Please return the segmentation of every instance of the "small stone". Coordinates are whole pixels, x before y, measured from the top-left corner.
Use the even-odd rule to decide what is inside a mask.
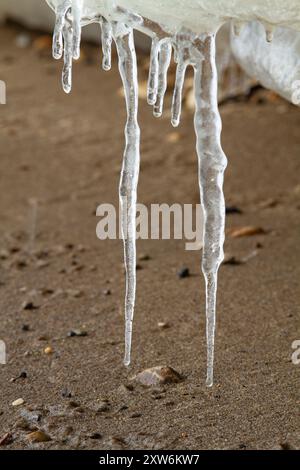
[[[190,272],[188,268],[184,267],[179,270],[177,274],[180,279],[186,278],[190,276]]]
[[[266,234],[266,232],[262,227],[250,226],[244,226],[246,227],[237,228],[230,231],[230,234],[232,238],[239,238],[243,237],[259,235]]]
[[[24,332],[29,332],[30,330],[30,325],[26,324],[24,324],[21,326],[21,330]]]
[[[226,265],[241,265],[242,263],[243,262],[234,256],[229,254],[226,254],[224,257],[223,263],[221,264]]]
[[[152,368],[146,369],[140,373],[136,375],[133,379],[139,382],[143,385],[148,386],[154,386],[175,383],[182,381],[182,376],[176,371],[172,368],[167,366],[158,366]]]
[[[34,310],[39,308],[40,307],[36,305],[31,301],[24,301],[22,305],[22,309],[25,310]]]
[[[100,433],[96,432],[93,433],[88,436],[88,437],[93,440],[98,440],[102,439],[102,435]]]
[[[12,402],[12,406],[15,407],[17,407],[23,405],[25,403],[24,399],[20,398]]]
[[[35,431],[27,435],[27,439],[32,442],[34,443],[45,442],[51,441],[51,438],[45,432],[38,430],[39,431]]]
[[[141,413],[135,412],[137,413],[133,413],[128,417],[133,418],[139,418],[143,415]]]
[[[226,213],[227,215],[236,214],[241,214],[244,212],[236,206],[226,206]]]
[[[86,331],[77,329],[73,329],[75,330],[70,330],[67,335],[69,337],[84,337],[88,336],[88,333]]]
[[[13,437],[11,433],[7,432],[9,433],[4,434],[1,438],[0,436],[0,446],[8,445],[9,444],[13,441]]]
[[[106,289],[102,291],[103,295],[107,296],[111,295],[111,290],[110,289]]]
[[[161,329],[166,329],[170,328],[170,324],[167,322],[158,322],[158,327]]]
[[[53,354],[53,350],[51,346],[49,346],[45,348],[44,351],[45,354],[49,355]]]
[[[24,371],[23,371],[18,375],[20,376],[15,377],[10,380],[10,382],[14,382],[18,380],[19,379],[23,379],[27,378],[27,373]]]
[[[151,260],[151,259],[150,255],[146,254],[141,254],[138,259],[141,261],[147,261]]]

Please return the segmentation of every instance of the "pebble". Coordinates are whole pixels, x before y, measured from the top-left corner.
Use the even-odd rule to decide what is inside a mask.
[[[133,418],[139,418],[143,415],[141,413],[135,412],[137,413],[133,413],[128,417]]]
[[[151,386],[167,384],[177,383],[183,380],[182,376],[176,371],[172,368],[167,366],[159,366],[147,369],[146,369],[140,373],[133,377],[133,379],[139,382],[143,385],[147,386]]]
[[[93,440],[98,440],[102,439],[102,435],[100,433],[96,432],[93,433],[88,436],[88,437]]]
[[[77,329],[73,329],[75,330],[70,330],[67,335],[69,337],[84,337],[88,336],[88,333],[86,331]]]
[[[180,279],[186,278],[190,276],[190,272],[188,268],[184,267],[179,270],[177,274]]]
[[[49,346],[44,349],[44,353],[48,355],[53,354],[53,350],[51,346]]]
[[[246,227],[242,227],[234,229],[230,231],[230,234],[232,238],[238,238],[257,235],[264,234],[266,233],[264,229],[262,227],[250,226],[244,226]]]
[[[27,439],[32,442],[36,443],[41,442],[47,442],[51,440],[50,436],[48,436],[45,432],[38,430],[39,431],[35,431],[27,435]]]
[[[161,329],[165,329],[170,328],[170,324],[167,322],[158,322],[158,327]]]
[[[23,405],[25,403],[24,399],[20,398],[12,402],[12,406],[15,407]]]
[[[40,307],[36,305],[31,301],[24,301],[22,305],[22,309],[25,310],[34,310],[39,308]]]
[[[103,295],[107,296],[111,295],[111,290],[110,289],[106,289],[102,291]]]
[[[7,432],[9,433],[4,434],[0,439],[0,446],[8,445],[9,444],[13,441],[13,437],[11,433]]]
[[[22,331],[25,332],[29,332],[30,330],[30,325],[26,324],[23,324],[21,328]]]
[[[226,209],[226,213],[227,215],[236,214],[241,214],[244,212],[236,206],[227,206]]]
[[[138,259],[141,261],[147,261],[151,260],[151,259],[150,255],[146,254],[142,254],[140,255],[139,255]]]
[[[234,256],[230,254],[225,254],[224,259],[222,264],[225,265],[239,265],[243,264],[243,262]]]
[[[11,379],[10,378],[10,382],[15,382],[20,379],[24,379],[27,378],[27,373],[24,371],[23,371],[19,374],[20,375]]]

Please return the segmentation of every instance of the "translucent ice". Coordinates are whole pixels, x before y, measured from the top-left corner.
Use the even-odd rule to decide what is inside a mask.
[[[137,119],[138,103],[138,89],[136,55],[134,46],[133,29],[137,29],[152,37],[152,43],[147,98],[149,104],[153,106],[155,116],[161,116],[167,84],[167,74],[173,49],[177,70],[172,106],[172,125],[177,126],[180,120],[182,92],[186,69],[190,65],[194,70],[194,84],[196,108],[194,121],[197,140],[197,151],[199,163],[199,184],[205,224],[204,231],[202,267],[206,284],[207,358],[207,386],[213,385],[214,350],[216,314],[217,273],[223,258],[225,207],[223,192],[223,178],[227,161],[221,146],[221,121],[218,109],[217,92],[217,76],[215,56],[215,43],[216,33],[220,26],[229,20],[233,21],[235,33],[240,34],[244,23],[253,20],[259,20],[265,29],[265,40],[272,41],[275,26],[281,25],[300,30],[300,9],[298,0],[89,0],[46,0],[56,13],[56,21],[53,42],[53,54],[55,58],[64,57],[63,76],[62,80],[64,90],[70,93],[72,81],[72,59],[78,59],[80,52],[81,27],[91,23],[99,23],[102,29],[103,69],[109,70],[111,66],[111,41],[115,41],[119,59],[119,68],[125,91],[127,118],[125,129],[126,143],[120,185],[120,203],[122,211],[122,228],[126,274],[125,325],[125,364],[129,366],[136,287],[136,261],[135,228],[137,189],[140,155],[140,132]]]

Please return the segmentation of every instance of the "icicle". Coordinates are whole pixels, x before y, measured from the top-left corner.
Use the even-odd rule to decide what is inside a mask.
[[[106,19],[102,17],[100,21],[102,33],[102,48],[103,54],[102,67],[105,71],[109,71],[111,68],[111,58],[112,36],[112,29],[110,24]]]
[[[73,58],[77,61],[80,57],[81,34],[81,20],[83,5],[83,0],[73,0],[72,3],[73,28]]]
[[[73,50],[73,29],[71,20],[68,17],[68,12],[63,29],[64,51],[64,64],[62,74],[62,83],[63,89],[66,93],[70,93],[72,86],[72,72]]]
[[[167,87],[167,74],[171,59],[172,46],[170,41],[163,41],[160,46],[159,52],[158,71],[158,80],[157,95],[153,113],[155,117],[159,117],[162,115],[164,98]]]
[[[131,28],[121,26],[117,23],[113,23],[113,33],[117,48],[119,60],[119,68],[124,87],[127,111],[127,121],[125,129],[126,145],[124,155],[120,184],[121,227],[124,244],[124,254],[126,274],[125,320],[125,352],[124,363],[127,367],[130,363],[132,335],[132,327],[134,311],[136,287],[136,210],[137,186],[139,173],[140,151],[140,131],[137,119],[138,105],[138,93],[137,64],[133,33]]]
[[[70,93],[72,86],[72,64],[73,58],[77,60],[80,56],[81,28],[81,20],[83,0],[65,0],[57,7],[56,20],[53,38],[53,57],[56,59],[60,59],[64,54],[64,64],[62,74],[62,82],[63,88],[66,93]]]
[[[157,97],[158,79],[159,63],[158,59],[159,51],[159,41],[156,36],[152,41],[150,60],[149,73],[148,85],[147,90],[147,98],[148,104],[152,106],[155,104]]]
[[[174,91],[171,112],[171,122],[174,127],[177,127],[179,124],[181,115],[182,99],[182,93],[184,84],[186,69],[190,62],[190,56],[189,49],[191,45],[191,38],[194,36],[192,35],[180,37],[179,35],[176,39],[175,52],[176,61],[177,65]]]
[[[197,140],[197,150],[199,165],[199,183],[202,203],[204,211],[204,233],[202,267],[206,283],[206,312],[207,334],[207,386],[213,386],[214,343],[216,319],[216,307],[217,275],[218,269],[224,257],[223,251],[225,218],[225,205],[223,193],[223,181],[227,160],[221,146],[221,121],[218,108],[217,93],[218,84],[215,57],[215,35],[209,34],[202,37],[196,48],[203,55],[203,59],[196,58],[195,72],[195,94],[196,108],[194,121]]]

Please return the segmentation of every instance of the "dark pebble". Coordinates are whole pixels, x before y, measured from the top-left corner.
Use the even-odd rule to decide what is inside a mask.
[[[130,415],[130,418],[139,418],[143,415],[140,413],[134,413]]]
[[[69,337],[85,337],[89,334],[85,331],[79,330],[75,329],[77,330],[70,330],[67,335]]]
[[[104,290],[103,291],[103,295],[107,296],[111,295],[111,290],[110,289],[106,289]]]
[[[244,212],[236,206],[227,206],[226,209],[226,213],[227,215],[234,214],[241,214]]]
[[[26,324],[23,324],[21,328],[22,331],[25,332],[29,332],[30,330],[30,325]]]
[[[100,433],[96,432],[94,433],[93,433],[90,435],[88,437],[93,440],[98,440],[102,439],[102,435]]]
[[[186,278],[190,276],[190,272],[188,268],[181,268],[178,272],[177,274],[180,279]]]
[[[13,439],[13,437],[11,433],[7,433],[3,435],[0,439],[0,446],[8,445],[8,444],[12,443]]]
[[[24,301],[22,305],[23,310],[34,310],[40,308],[36,305],[31,301]]]

